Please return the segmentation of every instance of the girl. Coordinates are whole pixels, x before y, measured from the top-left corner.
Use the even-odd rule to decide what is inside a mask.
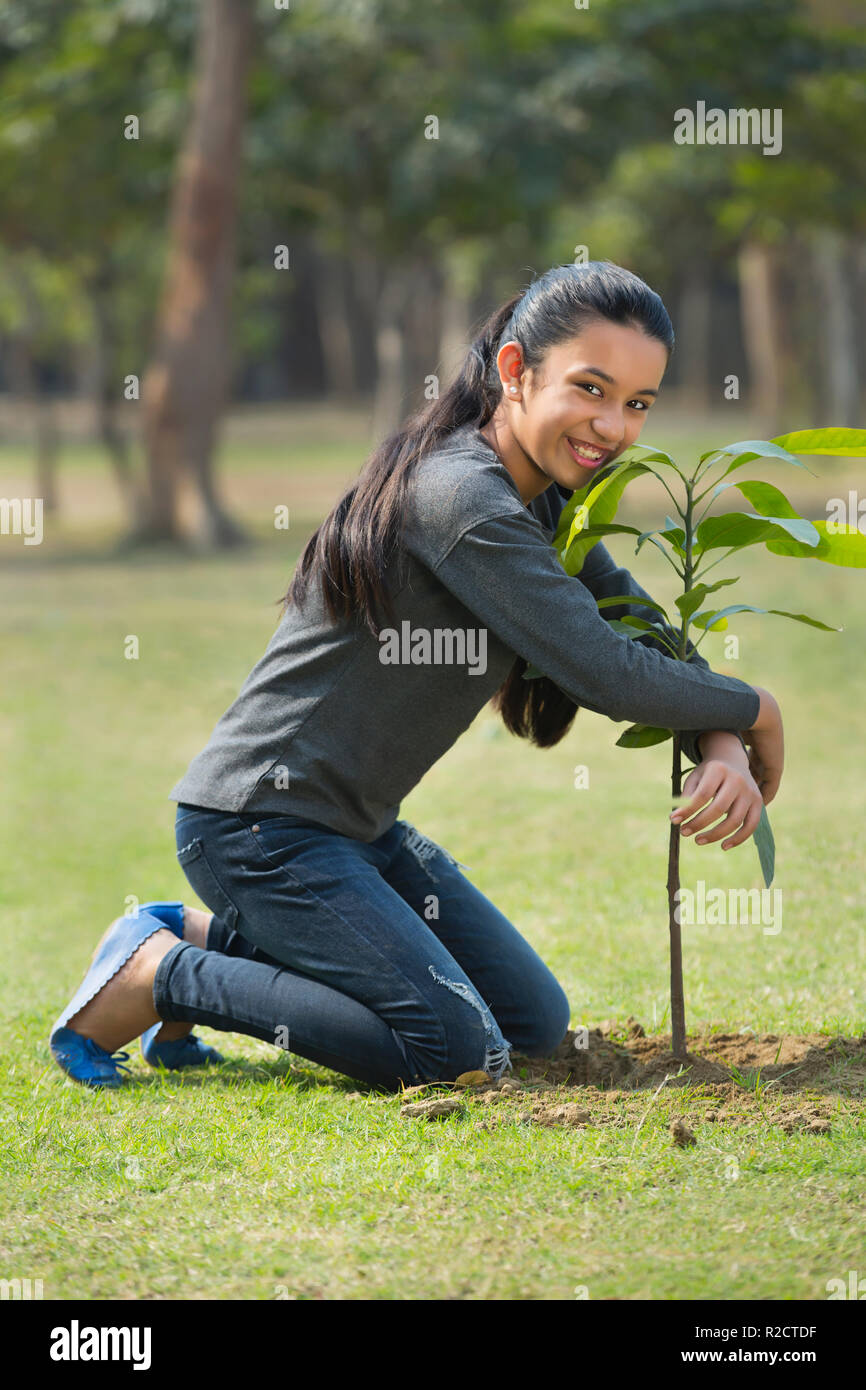
[[[118,1084],[124,1055],[113,1052],[143,1031],[147,1059],[180,1066],[218,1057],[189,1033],[194,1022],[254,1035],[364,1082],[390,1089],[479,1069],[497,1079],[510,1065],[510,1050],[542,1056],[557,1047],[569,1024],[569,1005],[560,984],[515,927],[464,877],[452,856],[399,817],[400,802],[492,698],[510,732],[548,748],[564,737],[581,705],[609,717],[677,729],[695,766],[684,784],[692,799],[671,818],[728,849],[748,839],[780,783],[784,750],[779,707],[769,692],[715,672],[695,653],[688,663],[672,661],[650,633],[635,641],[616,634],[604,619],[634,613],[661,625],[646,593],[597,542],[576,579],[565,575],[551,542],[563,501],[635,442],[659,390],[675,337],[661,299],[636,276],[608,262],[553,267],[492,314],[448,391],[381,444],[307,545],[288,591],[284,614],[261,660],[171,795],[177,802],[178,861],[212,915],[156,903],[110,926],[83,984],[51,1032],[52,1053],[69,1075],[94,1085]],[[596,599],[622,595],[625,603],[599,611]],[[528,662],[544,671],[543,679],[522,680]]]

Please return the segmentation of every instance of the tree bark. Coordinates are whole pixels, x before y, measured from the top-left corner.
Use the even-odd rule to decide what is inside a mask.
[[[419,258],[412,268],[410,289],[407,298],[406,310],[402,321],[405,398],[405,412],[414,412],[429,404],[428,387],[434,384],[427,379],[438,377],[441,334],[441,315],[442,281],[440,269],[430,254]]]
[[[41,324],[41,310],[36,293],[25,269],[19,277],[19,288],[24,311],[24,331],[13,338],[8,361],[15,393],[24,403],[32,422],[35,459],[34,496],[41,499],[45,513],[57,512],[58,506],[57,472],[59,440],[53,404],[42,388],[39,371],[37,343]]]
[[[471,339],[471,307],[470,300],[463,286],[446,264],[443,274],[440,347],[439,354],[441,377],[440,387],[444,389],[454,380],[466,356]]]
[[[376,347],[377,377],[373,417],[373,438],[377,444],[400,424],[404,413],[404,319],[412,282],[411,269],[405,264],[398,264],[386,269],[379,299],[375,331]]]
[[[375,339],[379,300],[383,274],[381,265],[367,247],[360,243],[350,243],[347,252],[347,265],[349,273],[352,337],[355,348],[356,373],[360,392],[374,395],[378,376],[376,366]]]
[[[812,235],[812,254],[818,290],[817,327],[822,337],[822,354],[824,385],[822,396],[827,405],[831,424],[852,427],[858,426],[859,387],[857,364],[857,347],[856,296],[852,293],[853,267],[848,262],[846,238],[834,228],[819,228]]]
[[[704,410],[709,403],[709,353],[711,318],[711,287],[707,267],[694,266],[687,269],[681,292],[679,322],[677,336],[683,347],[681,374],[682,387],[690,408],[699,411]]]
[[[136,483],[130,461],[128,436],[118,424],[117,413],[121,374],[118,369],[118,335],[114,304],[115,282],[112,266],[106,260],[91,278],[89,288],[95,331],[92,355],[92,388],[96,417],[97,433],[109,457],[130,528],[134,529],[140,524],[145,506],[145,498]]]
[[[781,404],[781,352],[775,271],[770,248],[756,240],[747,240],[740,249],[738,260],[741,315],[744,343],[750,374],[749,402],[761,419],[763,428],[771,431],[776,428]]]
[[[314,274],[314,290],[318,327],[325,373],[327,395],[337,400],[344,401],[357,395],[358,389],[350,327],[350,315],[347,290],[346,266],[343,258],[320,248],[317,253]]]
[[[145,539],[183,540],[178,505],[180,474],[187,471],[202,507],[201,537],[212,546],[237,543],[244,535],[219,501],[212,473],[213,446],[229,380],[229,310],[235,258],[235,235],[246,78],[251,43],[254,9],[249,0],[202,0],[195,64],[195,83],[192,117],[180,155],[171,208],[167,270],[157,320],[154,351],[142,387],[144,441],[148,467],[149,509],[143,531]]]

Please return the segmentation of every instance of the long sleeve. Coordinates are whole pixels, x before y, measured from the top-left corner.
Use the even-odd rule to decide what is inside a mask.
[[[704,663],[671,661],[661,652],[613,631],[596,606],[594,589],[620,581],[615,567],[606,573],[604,551],[589,568],[584,583],[568,577],[537,521],[524,509],[468,525],[438,558],[430,555],[422,531],[416,530],[408,543],[452,593],[503,642],[550,677],[574,702],[612,719],[699,732],[712,728],[748,728],[756,719],[760,705],[758,693],[741,680],[712,672]]]

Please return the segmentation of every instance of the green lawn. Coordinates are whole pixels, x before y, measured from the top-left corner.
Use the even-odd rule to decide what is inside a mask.
[[[4,774],[1,880],[2,976],[0,1278],[42,1278],[46,1298],[677,1298],[824,1299],[827,1280],[866,1269],[862,1173],[864,1101],[828,1084],[817,1096],[833,1114],[830,1134],[782,1133],[753,1110],[738,1127],[705,1123],[706,1095],[691,1087],[636,1094],[617,1125],[540,1129],[507,1106],[489,1129],[476,1102],[439,1124],[401,1119],[399,1097],[382,1097],[248,1038],[221,1036],[229,1063],[212,1074],[155,1075],[133,1050],[135,1080],[119,1094],[94,1094],[65,1081],[47,1053],[47,1029],[79,979],[96,939],[129,898],[192,897],[174,857],[173,806],[166,797],[263,648],[321,491],[333,495],[354,466],[343,438],[290,451],[232,444],[226,466],[250,485],[246,520],[260,544],[228,559],[99,558],[113,524],[52,526],[42,548],[0,536],[0,752]],[[720,635],[701,646],[714,668],[771,688],[785,715],[788,768],[772,808],[783,928],[693,926],[685,930],[686,997],[690,1027],[856,1036],[864,1031],[864,782],[860,760],[866,608],[861,574],[754,553],[714,575],[741,573],[744,601],[802,611],[845,628],[838,636],[758,614],[739,621],[740,659],[725,661]],[[666,870],[670,745],[634,753],[613,747],[618,727],[583,710],[565,742],[544,753],[510,738],[487,711],[404,804],[404,814],[456,856],[548,961],[570,995],[574,1025],[636,1015],[651,1032],[664,1030],[667,984]],[[758,858],[751,841],[733,852],[682,843],[682,884],[760,887]],[[611,542],[611,549],[661,601],[672,599],[672,574],[659,557]],[[109,488],[101,461],[81,456],[73,471],[98,493]],[[668,1122],[681,1113],[695,1128],[697,1147],[672,1147]],[[294,507],[291,531],[275,534],[267,519],[278,501]],[[807,480],[818,517],[831,486]],[[589,765],[590,788],[574,789],[575,765]],[[138,636],[140,660],[124,660],[124,639]]]

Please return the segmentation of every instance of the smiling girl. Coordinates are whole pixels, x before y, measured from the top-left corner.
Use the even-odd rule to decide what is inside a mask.
[[[650,633],[634,641],[614,632],[607,621],[633,612],[678,638],[643,601],[650,597],[598,542],[576,578],[566,575],[551,542],[564,501],[636,440],[658,391],[674,343],[663,302],[638,277],[608,262],[553,267],[490,316],[451,387],[382,443],[308,543],[287,594],[285,612],[265,652],[171,796],[177,801],[177,858],[211,915],[172,903],[154,903],[109,927],[81,987],[51,1032],[52,1053],[69,1075],[93,1085],[117,1085],[124,1055],[111,1054],[142,1032],[146,1059],[179,1067],[218,1058],[189,1032],[193,1023],[251,1034],[362,1081],[390,1089],[479,1069],[496,1078],[510,1067],[510,1051],[544,1056],[563,1040],[570,1004],[557,980],[515,927],[463,874],[455,858],[398,816],[402,800],[491,699],[511,732],[546,748],[563,739],[580,705],[609,717],[679,730],[694,768],[683,786],[691,801],[672,818],[727,849],[748,839],[778,788],[784,762],[779,706],[767,691],[714,672],[691,648],[689,662],[674,661]],[[609,595],[627,599],[601,612],[595,600]],[[484,662],[469,660],[484,632]],[[529,662],[546,674],[523,680]]]

